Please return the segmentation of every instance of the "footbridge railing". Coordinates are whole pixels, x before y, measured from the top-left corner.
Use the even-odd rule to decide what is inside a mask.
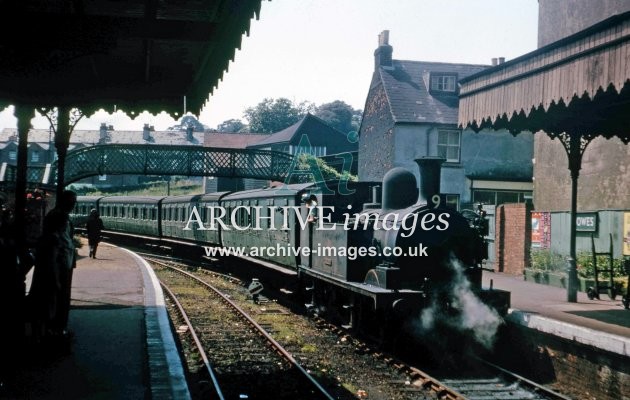
[[[65,167],[65,183],[68,184],[90,176],[103,175],[171,175],[196,176],[236,177],[283,181],[290,172],[293,156],[289,154],[270,150],[217,148],[196,146],[151,145],[147,144],[129,145],[109,144],[82,148],[68,152]],[[45,174],[46,183],[55,183],[57,167],[54,162],[50,174]]]

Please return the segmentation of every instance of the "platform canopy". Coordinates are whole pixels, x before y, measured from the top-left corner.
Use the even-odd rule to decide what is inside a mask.
[[[459,125],[477,131],[485,128],[496,129],[506,129],[515,135],[522,131],[544,132],[552,138],[560,140],[568,156],[568,165],[571,175],[571,222],[567,298],[569,302],[577,302],[576,241],[577,186],[582,156],[590,141],[599,136],[608,138],[617,137],[625,144],[630,143],[630,11],[609,18],[582,31],[517,58],[463,79],[460,83]]]
[[[0,109],[12,103],[40,107],[76,107],[88,115],[101,108],[109,111],[122,110],[133,116],[145,110],[155,113],[165,111],[175,117],[182,115],[185,100],[187,110],[197,114],[222,76],[241,44],[242,35],[248,32],[251,19],[259,15],[261,0],[30,0],[13,1],[5,0],[0,2]]]
[[[506,129],[515,134],[524,130],[535,132],[542,130],[553,137],[564,132],[581,134],[586,138],[597,136],[611,137],[618,136],[625,144],[630,141],[630,12],[612,17],[571,36],[462,80],[460,89],[459,124],[477,131],[484,128]]]

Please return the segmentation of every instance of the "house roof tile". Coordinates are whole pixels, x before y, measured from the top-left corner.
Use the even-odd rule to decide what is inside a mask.
[[[456,94],[450,95],[440,95],[432,94],[429,90],[429,78],[431,73],[452,73],[457,74],[458,80],[479,72],[489,67],[485,65],[461,64],[419,61],[393,60],[393,67],[389,68],[380,67],[378,71],[386,93],[394,121],[398,123],[432,123],[457,124],[458,116],[458,98]]]

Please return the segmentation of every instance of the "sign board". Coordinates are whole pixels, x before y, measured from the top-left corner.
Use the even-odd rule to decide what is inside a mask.
[[[593,232],[597,231],[597,213],[577,213],[576,218],[576,231],[581,232]]]
[[[534,248],[544,248],[542,249],[550,248],[551,244],[551,213],[547,212],[531,212],[531,225],[532,229],[531,246]]]
[[[626,256],[630,256],[630,212],[626,212],[624,213],[623,236],[623,255]]]

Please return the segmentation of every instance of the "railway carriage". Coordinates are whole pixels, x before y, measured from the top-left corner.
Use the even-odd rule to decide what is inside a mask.
[[[300,227],[297,221],[296,211],[302,209],[301,195],[315,184],[308,184],[287,185],[282,187],[253,190],[231,193],[221,199],[221,206],[227,211],[224,220],[228,229],[222,230],[222,245],[237,248],[245,248],[247,252],[253,250],[259,252],[256,258],[295,270],[300,260],[287,249],[296,249],[299,244],[299,233]],[[270,248],[274,249],[269,253]]]
[[[75,207],[70,214],[70,217],[76,229],[80,229],[84,228],[91,210],[94,209],[98,210],[98,204],[101,198],[105,198],[102,196],[78,196],[77,201]]]
[[[161,216],[162,234],[163,238],[168,239],[180,240],[182,239],[217,246],[221,245],[221,231],[218,229],[208,229],[211,223],[212,214],[211,209],[219,207],[221,199],[229,192],[221,192],[202,195],[180,196],[169,197],[164,199],[161,204]],[[193,209],[198,213],[193,215]],[[199,229],[201,223],[204,229]],[[188,225],[190,229],[183,229]],[[189,220],[193,221],[188,224]]]
[[[164,197],[112,196],[114,197],[104,197],[98,201],[99,213],[103,222],[105,229],[133,234],[160,237],[161,235],[160,217],[159,212],[160,204]]]

